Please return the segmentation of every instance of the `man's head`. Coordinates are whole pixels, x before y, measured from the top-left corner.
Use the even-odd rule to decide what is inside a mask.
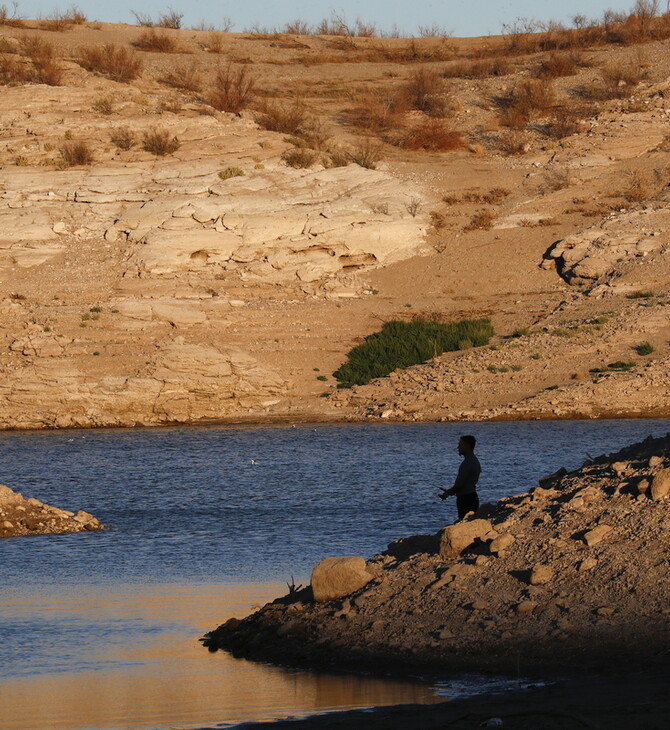
[[[458,453],[463,456],[465,456],[473,453],[476,445],[476,440],[474,436],[470,435],[465,435],[460,438],[458,445]]]

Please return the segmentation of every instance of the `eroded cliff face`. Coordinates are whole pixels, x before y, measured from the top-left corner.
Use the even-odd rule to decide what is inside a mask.
[[[63,169],[4,164],[0,203],[1,348],[0,428],[131,425],[212,421],[251,414],[261,418],[275,410],[290,410],[287,400],[296,390],[291,368],[275,356],[248,310],[263,320],[263,310],[295,306],[294,328],[301,326],[296,306],[307,299],[332,301],[360,296],[365,286],[360,273],[410,257],[421,250],[427,226],[424,194],[387,173],[355,166],[292,170],[278,156],[287,147],[280,136],[261,131],[253,121],[229,115],[160,114],[160,126],[183,141],[178,157],[158,158],[144,151],[110,153],[108,138],[120,123],[88,112],[100,92],[99,86],[122,87],[115,101],[126,125],[138,136],[156,124],[130,86],[103,82],[73,66],[66,87],[20,87],[4,89],[2,112],[7,152],[43,158],[55,125],[62,131],[84,128],[95,140],[97,162],[86,168]],[[237,172],[232,178],[222,173],[230,167]]]

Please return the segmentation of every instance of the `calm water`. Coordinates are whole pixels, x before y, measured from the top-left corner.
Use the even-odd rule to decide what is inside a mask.
[[[285,581],[307,582],[312,565],[325,556],[343,554],[373,555],[398,536],[435,531],[455,518],[455,505],[436,500],[437,486],[450,485],[459,462],[455,447],[460,433],[476,434],[483,470],[479,491],[484,501],[524,491],[557,467],[576,468],[587,458],[670,429],[670,420],[634,420],[628,421],[326,426],[286,428],[227,428],[0,434],[1,461],[0,482],[49,503],[68,509],[85,509],[116,529],[100,533],[1,540],[0,545],[0,723],[3,728],[185,727],[373,704],[436,701],[442,690],[420,684],[292,673],[209,654],[196,643],[200,633],[282,592]]]

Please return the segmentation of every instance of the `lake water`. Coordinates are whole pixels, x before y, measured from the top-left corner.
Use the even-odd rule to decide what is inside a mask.
[[[460,433],[471,432],[479,439],[477,451],[483,466],[479,492],[483,502],[527,490],[541,476],[562,466],[576,468],[590,455],[610,452],[649,435],[664,435],[670,428],[670,420],[413,424],[79,431],[0,434],[1,482],[28,495],[69,510],[85,509],[115,529],[97,533],[0,540],[0,725],[8,730],[96,728],[186,728],[365,706],[442,700],[450,688],[425,683],[287,671],[234,659],[222,653],[210,654],[196,641],[203,632],[284,592],[286,582],[307,583],[312,566],[327,555],[373,555],[399,536],[432,532],[455,519],[455,504],[436,499],[438,486],[450,486],[459,462],[455,447]]]

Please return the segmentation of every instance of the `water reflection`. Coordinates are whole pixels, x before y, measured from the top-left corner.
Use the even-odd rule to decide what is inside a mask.
[[[426,684],[359,677],[296,672],[235,659],[221,652],[212,655],[204,650],[196,638],[229,616],[244,616],[254,607],[286,590],[283,585],[196,585],[147,588],[128,586],[102,590],[78,589],[66,596],[54,591],[30,591],[0,602],[0,627],[5,631],[21,631],[25,642],[18,656],[0,656],[0,702],[3,730],[122,728],[196,727],[205,724],[233,723],[349,708],[402,703],[431,703],[442,699]]]

